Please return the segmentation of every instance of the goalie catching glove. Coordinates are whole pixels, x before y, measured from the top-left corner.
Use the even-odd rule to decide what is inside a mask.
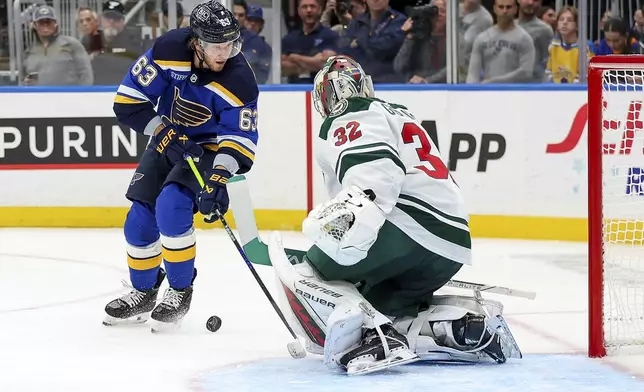
[[[218,166],[205,173],[204,180],[204,186],[198,195],[197,202],[199,212],[205,216],[204,221],[207,223],[211,223],[217,220],[217,216],[212,216],[217,209],[223,216],[229,208],[229,198],[226,186],[228,180],[231,176],[231,173],[221,166]]]
[[[364,259],[367,255],[369,250],[376,240],[380,229],[385,221],[385,214],[374,201],[376,196],[371,190],[362,191],[359,187],[354,185],[347,190],[343,190],[333,199],[314,208],[303,222],[303,233],[320,249],[337,263],[344,266],[351,266]]]

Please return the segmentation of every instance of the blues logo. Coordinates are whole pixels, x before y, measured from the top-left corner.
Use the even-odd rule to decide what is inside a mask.
[[[185,99],[180,96],[179,88],[175,86],[174,89],[174,101],[171,110],[170,120],[174,124],[189,127],[197,127],[205,123],[212,118],[212,112],[205,106],[195,102]]]

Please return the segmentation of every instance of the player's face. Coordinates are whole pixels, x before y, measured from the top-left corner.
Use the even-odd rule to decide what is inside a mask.
[[[234,47],[234,43],[233,41],[225,43],[202,43],[201,46],[203,50],[204,58],[205,62],[211,70],[216,71],[221,71],[223,68],[226,62],[231,56]]]

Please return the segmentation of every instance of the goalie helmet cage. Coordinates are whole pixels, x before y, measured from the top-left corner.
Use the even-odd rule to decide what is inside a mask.
[[[588,280],[589,312],[589,339],[588,354],[591,358],[626,353],[644,353],[644,139],[644,114],[640,116],[644,99],[644,56],[638,55],[595,56],[589,63],[588,94],[588,238],[589,271]]]

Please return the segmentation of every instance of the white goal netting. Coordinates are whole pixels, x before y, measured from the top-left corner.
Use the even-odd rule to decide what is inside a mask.
[[[603,280],[604,344],[609,354],[631,346],[644,346],[644,110],[644,70],[605,70],[602,75],[603,89],[602,131],[603,157],[602,161],[603,231]]]

